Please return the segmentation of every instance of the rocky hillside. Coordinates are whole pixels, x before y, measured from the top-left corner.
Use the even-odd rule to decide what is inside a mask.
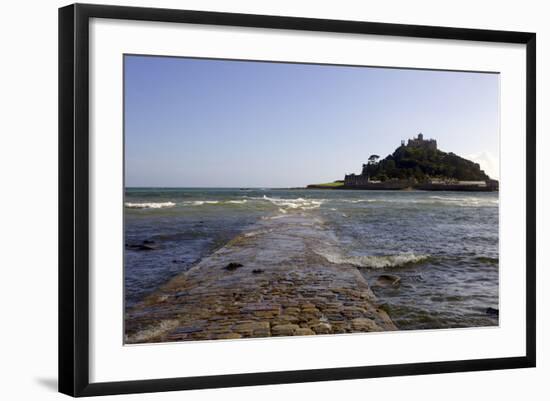
[[[431,178],[453,179],[463,181],[484,181],[489,179],[489,176],[482,170],[478,164],[463,158],[451,152],[447,153],[437,149],[432,149],[402,145],[384,159],[378,160],[376,156],[369,158],[369,163],[364,165],[362,174],[369,176],[371,180],[404,179],[415,178],[418,182]]]

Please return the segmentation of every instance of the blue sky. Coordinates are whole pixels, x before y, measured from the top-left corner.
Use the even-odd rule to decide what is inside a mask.
[[[422,132],[425,138],[435,138],[441,151],[450,151],[479,162],[491,177],[498,178],[499,122],[499,76],[495,74],[279,63],[137,56],[125,56],[125,162],[126,186],[221,187],[290,187],[342,179],[345,173],[358,173],[370,154],[389,155],[403,140]]]

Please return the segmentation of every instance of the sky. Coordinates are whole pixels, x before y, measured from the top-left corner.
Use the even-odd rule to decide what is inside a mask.
[[[297,187],[342,179],[346,173],[360,173],[362,165],[372,153],[384,157],[393,152],[401,142],[422,132],[425,138],[436,139],[440,150],[454,153],[479,163],[492,178],[498,178],[499,154],[499,74],[490,73],[456,72],[445,71],[221,60],[126,55],[124,65],[125,183],[128,187]]]

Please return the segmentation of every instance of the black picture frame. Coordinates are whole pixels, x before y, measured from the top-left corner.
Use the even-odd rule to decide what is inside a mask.
[[[87,396],[274,384],[457,372],[534,367],[536,362],[535,268],[536,218],[535,156],[536,134],[536,33],[379,23],[196,11],[81,4],[74,4],[59,9],[59,391],[72,396]],[[89,78],[88,74],[89,48],[89,22],[91,18],[150,21],[329,32],[525,44],[526,48],[526,223],[526,354],[520,357],[403,364],[273,372],[94,383],[89,381],[89,198],[89,115]]]

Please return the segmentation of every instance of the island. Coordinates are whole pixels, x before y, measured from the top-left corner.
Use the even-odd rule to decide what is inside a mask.
[[[481,169],[479,164],[461,157],[451,152],[444,152],[437,148],[437,141],[433,139],[425,139],[420,132],[416,138],[409,139],[406,144],[403,139],[400,146],[392,153],[382,160],[376,153],[370,156],[367,163],[363,164],[361,174],[346,174],[344,179],[322,184],[311,184],[306,187],[310,189],[355,189],[378,190],[409,190],[413,189],[435,191],[499,191],[499,180],[492,179]]]

